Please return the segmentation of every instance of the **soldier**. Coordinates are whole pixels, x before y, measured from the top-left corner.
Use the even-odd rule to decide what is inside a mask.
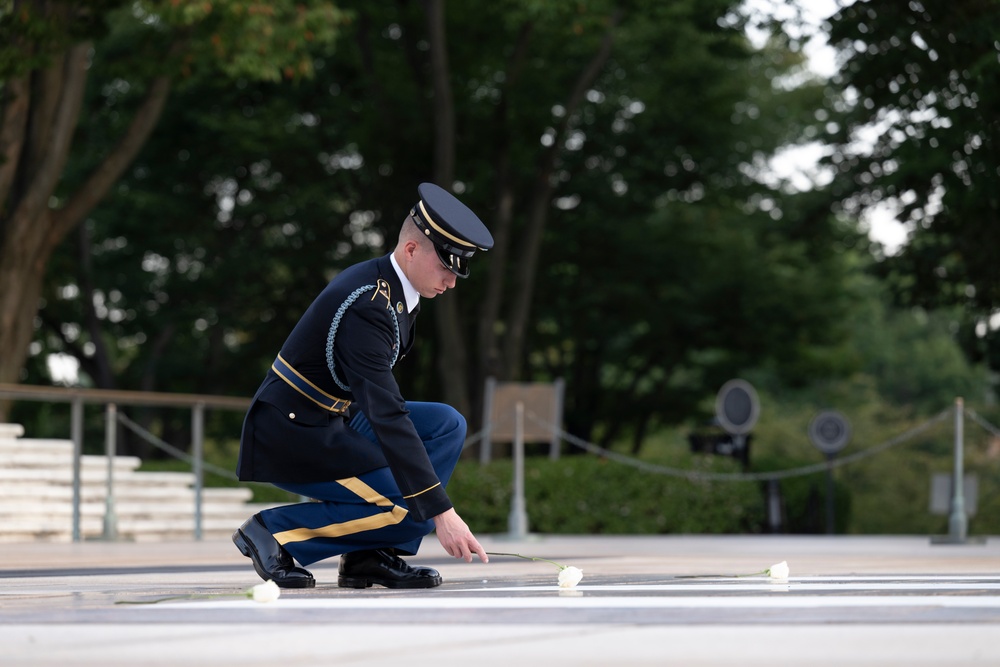
[[[392,588],[429,588],[442,584],[440,574],[431,568],[411,566],[399,556],[416,554],[423,536],[433,531],[448,554],[471,563],[473,554],[488,563],[485,550],[453,507],[445,489],[467,437],[465,419],[445,404],[405,401],[392,374],[393,365],[410,350],[420,298],[432,298],[455,286],[457,277],[469,276],[469,261],[477,250],[489,250],[494,238],[476,215],[456,198],[436,185],[425,183],[418,187],[419,200],[404,221],[393,253],[357,264],[338,274],[317,297],[293,329],[255,395],[244,421],[238,467],[240,480],[265,481],[315,501],[272,508],[251,516],[233,535],[233,541],[262,578],[286,588],[314,587],[315,579],[303,566],[340,554],[338,586],[358,589],[377,584]]]

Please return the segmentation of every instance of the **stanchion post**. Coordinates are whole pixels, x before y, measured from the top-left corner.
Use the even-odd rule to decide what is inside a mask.
[[[195,494],[194,539],[200,541],[202,537],[203,511],[203,488],[204,424],[204,403],[196,403],[192,408],[192,441],[193,471],[195,479]]]
[[[73,398],[71,405],[71,437],[73,444],[72,481],[72,541],[78,543],[81,539],[81,466],[83,447],[83,399],[78,396]]]
[[[509,538],[514,539],[524,539],[527,535],[527,518],[524,491],[524,403],[519,401],[516,405],[515,412],[515,432],[513,458],[514,469],[513,474],[513,491],[509,521]]]
[[[771,533],[778,533],[782,532],[782,521],[781,496],[779,482],[776,478],[767,479],[767,515],[769,528]]]
[[[829,536],[835,534],[835,487],[833,477],[833,464],[836,454],[831,453],[827,453],[826,456],[827,465],[826,470],[826,532]]]
[[[949,518],[949,540],[960,543],[965,541],[967,536],[967,519],[965,510],[964,483],[964,399],[960,397],[955,399],[954,452],[954,464],[953,493]]]
[[[484,390],[484,397],[483,420],[482,437],[480,443],[480,464],[485,465],[490,462],[492,453],[492,428],[493,400],[497,383],[495,378],[491,376],[486,379]]]
[[[114,462],[116,454],[117,410],[115,403],[108,403],[106,407],[106,434],[106,444],[105,453],[107,460],[106,501],[103,536],[105,540],[112,541],[117,539],[117,520],[115,512],[114,485]]]

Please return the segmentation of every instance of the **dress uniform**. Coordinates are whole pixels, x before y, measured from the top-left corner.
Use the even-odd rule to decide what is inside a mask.
[[[423,537],[435,528],[431,518],[453,507],[445,489],[467,436],[464,417],[446,404],[405,401],[392,374],[393,366],[411,349],[420,299],[391,254],[354,265],[337,275],[310,305],[288,337],[256,393],[244,421],[238,467],[240,480],[268,482],[313,500],[270,509],[253,516],[232,535],[240,552],[251,558],[258,575],[283,587],[311,587],[316,583],[310,573],[292,561],[306,565],[341,553],[339,586],[362,587],[375,583],[393,587],[431,587],[442,581],[433,569],[411,567],[398,556],[415,554]],[[409,214],[414,224],[432,243],[443,266],[461,278],[469,275],[469,260],[477,250],[491,249],[494,240],[477,215],[439,186],[423,183],[418,188],[419,200]]]

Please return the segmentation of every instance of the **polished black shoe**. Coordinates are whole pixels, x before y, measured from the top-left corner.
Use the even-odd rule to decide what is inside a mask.
[[[426,567],[413,568],[390,549],[378,549],[352,552],[341,555],[340,560],[338,583],[339,587],[350,588],[365,588],[377,584],[390,588],[431,588],[441,585],[443,579],[436,570]]]
[[[311,588],[315,586],[315,580],[312,574],[306,570],[295,565],[291,556],[274,538],[263,523],[259,514],[255,514],[242,525],[232,536],[233,541],[242,554],[252,560],[255,570],[264,581],[273,580],[280,588]]]

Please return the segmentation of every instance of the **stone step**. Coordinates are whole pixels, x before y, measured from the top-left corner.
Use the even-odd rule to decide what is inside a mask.
[[[63,469],[72,470],[73,459],[71,454],[65,455],[43,451],[19,450],[12,452],[0,452],[0,466],[7,468],[32,468]],[[114,470],[136,470],[142,463],[141,458],[129,456],[115,456],[114,461]],[[81,468],[106,469],[107,465],[107,457],[96,455],[82,455],[81,460]]]
[[[37,502],[52,503],[71,502],[73,497],[72,486],[24,483],[0,485],[0,509],[6,502],[25,499]],[[146,486],[131,485],[123,488],[115,487],[115,496],[120,499],[151,500],[162,500],[166,501],[179,498],[194,498],[194,489],[187,487],[150,485]],[[203,498],[233,503],[241,503],[249,501],[253,495],[252,489],[244,487],[206,487],[202,490]],[[106,498],[106,485],[81,485],[80,496],[83,501]]]
[[[116,471],[113,477],[114,486],[138,484],[140,485],[155,484],[190,486],[195,483],[194,473],[180,472],[146,472],[131,470],[124,470],[119,475]],[[72,470],[67,469],[20,468],[16,469],[0,468],[0,484],[24,482],[64,484],[72,484],[73,478]],[[107,469],[97,468],[81,468],[81,484],[105,484],[107,480]]]
[[[4,423],[0,423],[0,442],[11,440],[15,440],[21,437],[24,433],[24,429],[22,425],[18,424]]]
[[[64,439],[30,438],[8,439],[4,439],[0,436],[0,455],[4,452],[21,451],[31,451],[44,452],[56,454],[62,453],[72,458],[73,451],[73,440]]]
[[[15,424],[0,424],[0,542],[47,541],[69,542],[72,538],[73,490],[73,442],[66,439],[23,438],[24,428]],[[191,539],[194,531],[195,498],[195,476],[193,472],[141,471],[141,459],[131,456],[116,456],[112,461],[112,482],[118,539],[144,541]],[[248,487],[202,488],[201,520],[203,537],[228,537],[248,516],[273,505],[249,503],[254,493]],[[80,530],[82,539],[99,539],[103,536],[108,486],[108,458],[98,455],[83,455],[80,460]]]
[[[118,539],[125,541],[151,541],[187,540],[192,538],[194,531],[193,515],[166,519],[131,518],[119,516],[116,526]],[[30,519],[17,518],[0,521],[0,543],[12,543],[28,541],[69,542],[72,538],[71,518],[50,517],[42,519]],[[260,511],[275,506],[267,503],[247,503],[241,507],[242,513],[237,516],[202,516],[202,538],[207,539],[228,538],[247,518]],[[80,529],[83,540],[98,540],[104,535],[104,522],[102,513],[100,516],[81,515]]]
[[[188,502],[115,502],[114,513],[120,518],[193,517],[194,504],[193,499]],[[0,531],[10,520],[25,521],[50,517],[61,518],[72,517],[72,508],[61,505],[39,505],[26,502],[0,504]],[[202,501],[202,515],[215,517],[238,517],[245,513],[244,505],[225,502]],[[81,506],[81,517],[104,517],[106,510],[106,502],[83,502]]]

